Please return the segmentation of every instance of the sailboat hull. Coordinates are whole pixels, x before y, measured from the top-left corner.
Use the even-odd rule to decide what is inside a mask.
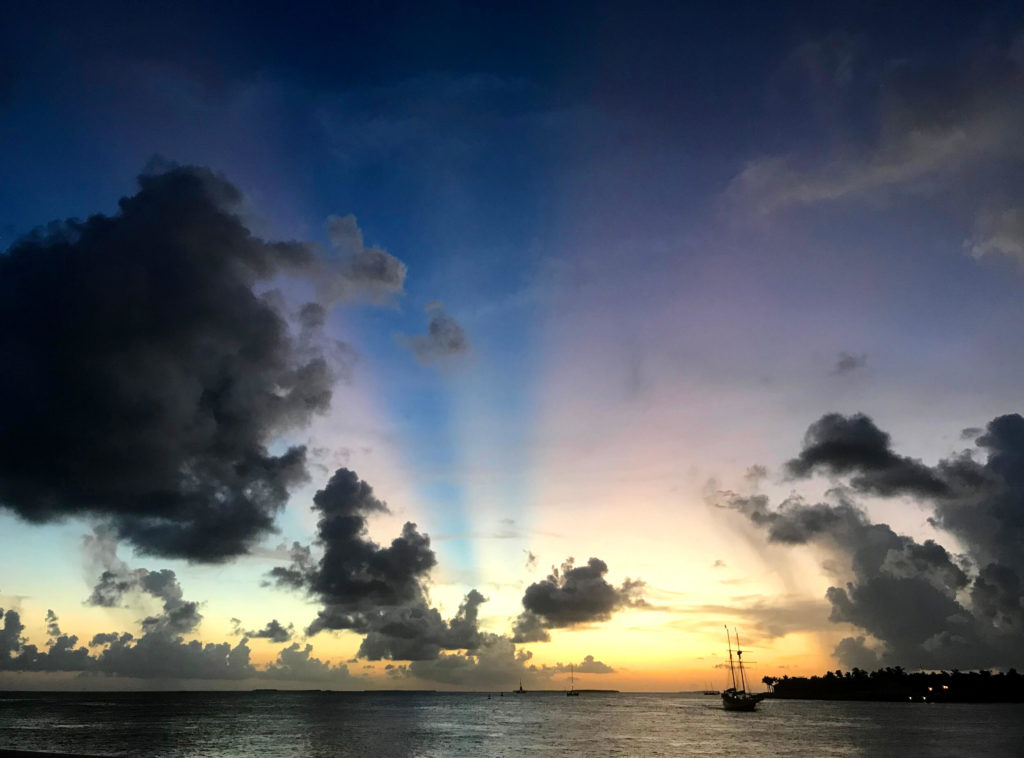
[[[754,711],[758,703],[763,699],[763,695],[740,692],[733,690],[728,690],[722,694],[723,709],[731,711]]]

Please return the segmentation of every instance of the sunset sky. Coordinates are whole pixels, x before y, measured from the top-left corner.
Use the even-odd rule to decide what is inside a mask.
[[[40,3],[6,8],[0,52],[0,688],[254,688],[563,689],[573,663],[577,686],[661,692],[725,686],[725,624],[740,631],[756,678],[840,668],[1003,668],[1024,665],[1024,357],[1024,28],[1017,3],[436,3],[372,3],[314,10],[211,3]]]

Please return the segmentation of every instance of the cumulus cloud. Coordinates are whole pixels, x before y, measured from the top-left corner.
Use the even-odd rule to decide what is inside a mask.
[[[384,548],[368,538],[367,516],[387,511],[387,505],[376,497],[371,487],[348,468],[338,469],[324,488],[315,494],[313,508],[320,516],[317,526],[317,545],[323,550],[319,560],[314,560],[310,548],[295,543],[290,566],[274,568],[269,575],[279,585],[303,590],[323,605],[305,632],[311,636],[325,630],[351,630],[364,635],[358,656],[372,659],[427,660],[436,659],[442,650],[474,649],[479,641],[478,608],[487,599],[475,590],[469,591],[454,617],[446,621],[428,601],[424,581],[437,561],[428,537],[420,533],[412,522],[404,525],[401,535]]]
[[[283,643],[288,642],[292,639],[294,632],[293,625],[283,626],[277,619],[273,619],[266,624],[262,629],[256,630],[242,630],[240,620],[236,619],[232,619],[232,624],[235,630],[235,635],[242,635],[251,639],[266,639],[274,643]]]
[[[810,426],[802,453],[788,465],[791,472],[805,476],[816,469],[848,480],[844,486],[831,490],[825,502],[809,503],[795,494],[773,507],[767,497],[719,493],[720,500],[763,529],[770,541],[793,545],[818,543],[848,567],[849,579],[844,586],[830,586],[825,595],[831,607],[830,620],[859,627],[871,636],[845,638],[834,652],[846,666],[881,663],[942,668],[1011,665],[1024,639],[1024,605],[1021,598],[1024,557],[1024,418],[1015,414],[993,418],[974,444],[988,455],[982,463],[966,451],[931,466],[892,452],[887,435],[865,416],[842,417],[831,413]],[[932,508],[932,525],[954,535],[967,552],[964,556],[954,554],[934,539],[919,542],[871,520],[854,498],[858,492],[884,496],[910,495]]]
[[[78,645],[78,637],[61,633],[53,610],[47,613],[50,638],[45,648],[39,648],[23,638],[24,625],[17,611],[0,609],[0,672],[75,672],[87,676],[99,675],[145,679],[180,680],[284,680],[300,683],[328,683],[336,687],[350,687],[356,681],[344,664],[333,665],[312,656],[312,646],[301,647],[296,643],[282,649],[276,659],[263,669],[251,664],[248,639],[244,638],[236,644],[187,641],[168,624],[155,625],[138,637],[128,632],[107,632],[95,634],[88,646]]]
[[[303,682],[329,683],[335,686],[345,686],[358,681],[351,674],[346,664],[340,663],[333,665],[328,662],[312,656],[312,645],[301,646],[297,643],[293,643],[281,650],[276,660],[258,675],[263,679],[286,680]]]
[[[267,447],[281,432],[304,425],[329,407],[336,372],[312,335],[323,325],[322,305],[309,305],[293,329],[274,294],[258,295],[254,289],[281,275],[315,278],[320,287],[374,293],[398,291],[405,267],[386,254],[368,248],[350,249],[345,264],[329,265],[307,243],[262,241],[248,229],[241,215],[242,195],[234,185],[204,167],[176,167],[139,176],[139,192],[121,200],[117,214],[56,223],[15,243],[0,258],[0,345],[7,368],[0,377],[0,505],[32,523],[45,523],[77,515],[106,523],[143,553],[216,562],[243,553],[270,530],[292,487],[306,479],[306,450],[299,446],[271,453]],[[354,221],[335,221],[357,237]]]
[[[121,606],[134,595],[147,594],[161,601],[163,605],[163,613],[142,619],[140,623],[144,632],[163,632],[173,634],[183,634],[194,630],[202,619],[198,602],[184,600],[182,589],[174,571],[167,569],[152,571],[145,569],[131,569],[116,556],[116,540],[110,530],[98,529],[83,539],[86,551],[94,560],[102,563],[104,568],[86,603],[90,605],[105,607]]]
[[[787,473],[795,477],[805,477],[816,470],[835,475],[855,474],[850,483],[855,489],[885,496],[900,494],[938,494],[946,491],[946,484],[928,467],[917,460],[895,454],[890,447],[890,437],[875,426],[871,419],[862,414],[855,414],[848,417],[833,413],[824,415],[808,428],[800,454],[786,464]]]
[[[583,661],[575,666],[575,672],[583,674],[608,674],[615,673],[615,669],[599,660],[595,660],[594,655],[588,655],[584,657]]]
[[[508,689],[523,683],[527,689],[549,686],[553,677],[570,673],[571,665],[560,663],[538,666],[532,663],[532,652],[519,648],[508,636],[484,633],[476,649],[471,652],[442,653],[436,659],[415,661],[396,670],[396,675],[416,678],[424,681],[480,689]],[[600,675],[614,673],[616,669],[589,655],[572,667],[576,674],[591,674]]]
[[[621,608],[645,605],[642,594],[645,585],[643,581],[626,579],[620,587],[613,586],[604,579],[609,567],[598,558],[590,558],[585,565],[577,566],[571,556],[559,569],[555,568],[547,578],[527,587],[522,600],[524,610],[517,619],[514,630],[514,642],[546,641],[551,637],[547,630],[607,620]]]
[[[419,362],[425,365],[437,364],[466,353],[469,349],[469,341],[464,329],[446,312],[442,303],[436,301],[427,305],[425,310],[430,316],[426,335],[400,336],[399,341],[413,352]]]
[[[56,614],[51,610],[47,610],[46,619],[47,629],[49,637],[45,649],[39,649],[36,645],[30,644],[23,638],[24,625],[17,611],[0,609],[0,617],[3,621],[3,625],[0,629],[0,671],[77,671],[86,669],[92,664],[87,647],[78,645],[78,637],[74,635],[66,635],[61,632]]]

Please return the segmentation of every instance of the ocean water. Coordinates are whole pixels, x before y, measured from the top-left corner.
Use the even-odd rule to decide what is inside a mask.
[[[681,756],[750,757],[898,756],[902,758],[937,756],[983,756],[993,758],[1024,756],[1024,705],[861,703],[785,700],[764,702],[756,713],[723,712],[717,698],[666,694],[587,694],[569,699],[560,693],[493,696],[482,694],[399,694],[300,692],[249,693],[0,693],[0,748],[129,756],[260,756],[410,756]]]

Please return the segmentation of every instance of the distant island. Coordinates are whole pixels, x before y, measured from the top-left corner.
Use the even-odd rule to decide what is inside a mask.
[[[962,672],[957,670],[933,672],[907,672],[900,666],[868,672],[857,667],[844,673],[840,670],[830,671],[823,676],[799,677],[781,677],[765,676],[761,681],[769,687],[770,698],[786,699],[853,700],[876,701],[984,703],[1007,702],[1024,702],[1024,678],[1013,667],[1004,673],[993,673],[986,670]]]

